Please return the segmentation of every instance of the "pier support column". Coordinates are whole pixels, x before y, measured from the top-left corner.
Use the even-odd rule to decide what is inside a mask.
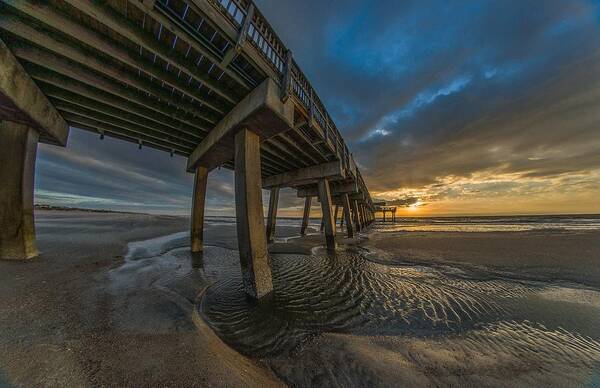
[[[235,135],[235,192],[238,244],[239,248],[241,268],[245,291],[250,296],[258,299],[268,294],[273,290],[272,277],[268,254],[264,218],[261,187],[260,144],[258,135],[244,128]]]
[[[27,126],[7,121],[0,121],[0,259],[30,259],[38,255],[35,242],[35,231],[33,201],[35,166],[38,140],[39,136],[38,132]]]
[[[319,196],[320,200],[322,209],[323,219],[327,249],[330,251],[334,251],[336,247],[335,238],[335,226],[333,216],[331,195],[329,183],[327,179],[320,179],[318,185]]]
[[[276,222],[279,195],[280,187],[272,187],[270,193],[269,206],[267,222],[267,242],[269,243],[273,242],[275,234]]]
[[[352,207],[354,218],[354,224],[356,227],[357,232],[361,230],[362,230],[362,225],[360,219],[358,207],[358,204],[356,200],[353,200],[352,203]]]
[[[309,196],[305,198],[305,202],[303,216],[301,230],[300,232],[303,237],[306,233],[306,230],[308,226],[310,216],[310,212],[312,204],[312,198],[313,197]]]
[[[191,251],[195,253],[203,251],[203,234],[204,220],[205,204],[208,170],[206,167],[199,166],[196,168],[195,175],[192,207],[191,226]]]
[[[366,228],[367,226],[367,221],[365,216],[365,212],[364,205],[361,204],[359,208],[360,215],[361,219],[361,222],[363,226],[363,228]]]
[[[343,214],[342,223],[345,219],[347,227],[347,234],[348,238],[353,238],[354,236],[354,230],[352,221],[351,216],[350,203],[349,199],[348,194],[345,193],[341,195],[341,197],[343,210]]]
[[[339,206],[337,205],[335,205],[334,212],[334,231],[338,232],[337,231],[337,223],[339,210]]]

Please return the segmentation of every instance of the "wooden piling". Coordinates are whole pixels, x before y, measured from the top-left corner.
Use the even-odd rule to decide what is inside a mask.
[[[267,225],[266,234],[267,232],[267,242],[270,243],[274,240],[275,233],[277,212],[279,195],[280,188],[278,186],[271,188],[270,193],[269,208],[268,212]]]
[[[0,121],[0,259],[30,259],[38,255],[35,242],[34,208],[33,203],[35,166],[38,140],[39,136],[38,132],[25,125],[7,121]]]
[[[346,224],[347,234],[348,238],[353,238],[354,236],[354,229],[352,220],[351,215],[350,203],[348,193],[341,194],[343,213],[342,223],[343,222],[345,218]]]
[[[190,235],[191,239],[191,251],[195,253],[203,250],[203,232],[204,222],[205,202],[208,172],[207,168],[199,165],[196,169],[195,174],[193,194]]]
[[[243,280],[245,291],[248,295],[257,299],[264,297],[273,290],[271,270],[268,256],[266,235],[264,222],[261,183],[260,146],[259,136],[244,128],[235,135],[235,193],[238,243]]]
[[[329,183],[327,179],[321,179],[318,184],[319,198],[321,203],[325,233],[326,244],[328,251],[334,251],[336,247],[335,236],[335,226],[333,216],[331,195]]]
[[[309,196],[305,198],[305,202],[303,216],[301,230],[301,234],[303,237],[306,233],[306,230],[308,226],[309,222],[311,206],[312,206],[312,197]]]

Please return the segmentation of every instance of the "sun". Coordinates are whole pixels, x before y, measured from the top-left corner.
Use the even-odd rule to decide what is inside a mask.
[[[417,211],[421,205],[422,204],[421,201],[420,201],[415,202],[415,203],[408,206],[408,210],[411,211]]]

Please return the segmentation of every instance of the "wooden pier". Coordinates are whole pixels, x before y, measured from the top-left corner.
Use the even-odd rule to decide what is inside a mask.
[[[272,287],[267,245],[274,235],[280,187],[292,187],[306,201],[301,233],[305,234],[313,196],[321,203],[326,245],[330,251],[336,248],[334,206],[341,207],[349,238],[374,220],[374,208],[369,192],[352,156],[332,118],[287,49],[259,10],[249,0],[47,0],[0,0],[0,180],[0,259],[25,259],[37,256],[33,215],[33,181],[37,141],[65,147],[71,126],[97,133],[100,138],[111,136],[188,158],[188,171],[195,174],[191,226],[191,250],[202,251],[205,198],[208,173],[219,166],[235,170],[236,211],[240,258],[246,292],[256,298],[270,294]],[[261,189],[269,189],[271,194],[265,228]]]

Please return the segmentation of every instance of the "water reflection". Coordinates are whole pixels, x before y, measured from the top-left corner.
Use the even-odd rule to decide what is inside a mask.
[[[523,352],[525,348],[537,353],[533,345],[543,348],[543,353],[570,363],[573,355],[586,362],[600,361],[600,345],[595,338],[587,338],[562,328],[556,317],[528,317],[527,305],[535,295],[552,287],[546,284],[481,277],[455,268],[434,268],[422,266],[390,266],[368,261],[360,250],[344,250],[333,256],[321,251],[311,256],[293,255],[277,255],[273,257],[274,298],[271,303],[253,304],[246,299],[239,274],[234,272],[219,280],[209,288],[199,308],[206,320],[225,341],[243,353],[259,357],[271,357],[291,352],[321,333],[347,333],[352,335],[431,337],[463,336],[473,342],[475,348],[498,347],[510,351]],[[579,313],[600,317],[597,309]],[[541,301],[550,309],[553,301]]]

